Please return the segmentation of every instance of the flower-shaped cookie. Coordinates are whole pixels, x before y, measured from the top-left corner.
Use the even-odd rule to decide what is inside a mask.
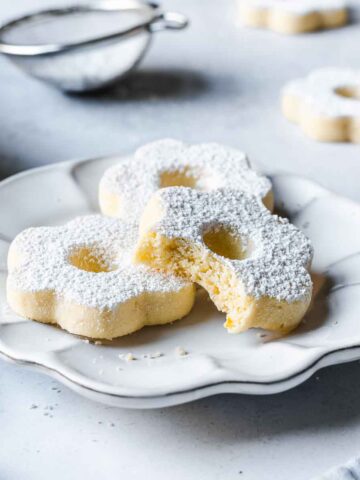
[[[289,34],[294,34],[322,29],[339,27],[346,23],[348,17],[346,3],[341,0],[238,0],[239,14],[241,19],[244,24],[252,27],[264,27],[280,33]]]
[[[283,90],[282,97],[282,110],[286,118],[298,124],[307,135],[319,141],[343,141],[360,142],[360,70],[355,70],[335,68],[324,68],[311,73],[308,77],[290,82]]]
[[[136,260],[147,264],[161,271],[172,273],[199,284],[206,289],[219,310],[227,313],[226,327],[232,334],[256,327],[283,332],[287,332],[296,327],[309,306],[313,284],[308,271],[312,257],[312,246],[302,232],[286,220],[270,213],[256,198],[239,191],[227,189],[206,193],[183,187],[174,187],[160,190],[153,196],[144,211],[140,228],[140,238],[136,253]]]
[[[107,215],[132,220],[138,221],[146,204],[152,195],[160,188],[172,186],[184,186],[206,191],[227,187],[242,190],[258,196],[271,211],[273,207],[273,198],[270,181],[265,177],[258,174],[252,169],[245,154],[237,150],[214,143],[202,144],[189,146],[179,141],[169,139],[165,139],[145,145],[137,150],[134,157],[107,170],[100,181],[99,192],[99,201],[102,212]]]
[[[88,337],[109,339],[128,334],[148,325],[169,323],[184,316],[192,309],[194,298],[194,286],[173,276],[155,272],[145,266],[131,264],[132,251],[136,238],[138,228],[115,219],[106,218],[99,215],[93,215],[78,218],[61,227],[40,227],[27,229],[16,237],[10,247],[8,261],[9,272],[7,284],[7,295],[9,304],[15,312],[25,317],[47,323],[57,324],[70,332]]]

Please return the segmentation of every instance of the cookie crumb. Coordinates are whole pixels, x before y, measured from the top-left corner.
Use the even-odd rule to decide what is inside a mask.
[[[175,354],[178,356],[183,357],[188,355],[188,353],[183,347],[177,346],[175,350]]]
[[[126,362],[130,362],[136,360],[136,357],[130,352],[125,355],[125,360]]]
[[[257,337],[260,338],[266,338],[268,335],[269,334],[263,333],[257,333]]]
[[[164,356],[165,355],[161,352],[153,352],[155,353],[150,353],[149,358],[153,359],[154,358],[159,358]]]

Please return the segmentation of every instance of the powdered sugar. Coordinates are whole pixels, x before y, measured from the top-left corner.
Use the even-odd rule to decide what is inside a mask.
[[[186,286],[185,282],[172,276],[168,276],[155,272],[144,266],[131,264],[132,251],[137,234],[136,224],[125,224],[123,221],[94,215],[77,218],[63,226],[30,228],[17,235],[11,246],[12,253],[18,257],[17,265],[11,269],[8,278],[9,286],[14,289],[31,292],[44,291],[54,291],[56,295],[74,303],[103,310],[112,309],[121,303],[147,292],[169,292],[178,291]],[[70,259],[76,250],[86,247],[106,271],[97,272],[82,270],[71,263]]]
[[[286,85],[282,94],[295,96],[302,100],[308,105],[315,109],[317,113],[335,117],[341,117],[345,116],[360,117],[360,103],[359,99],[353,98],[348,98],[338,94],[337,91],[339,88],[350,87],[360,89],[360,70],[345,69],[339,68],[322,68],[311,73],[305,78],[293,81]]]
[[[206,193],[183,187],[175,187],[160,190],[156,195],[164,214],[163,218],[149,229],[169,238],[180,238],[188,240],[210,251],[204,242],[204,233],[220,227],[227,229],[245,245],[252,245],[243,260],[234,260],[217,255],[220,260],[230,268],[242,282],[246,293],[257,298],[264,296],[292,302],[311,296],[312,284],[308,270],[312,257],[312,247],[310,242],[301,231],[289,223],[288,220],[272,214],[254,197],[239,191],[227,189]]]
[[[162,187],[167,185],[163,175],[176,172],[188,186],[207,191],[225,187],[243,190],[263,198],[271,191],[271,183],[267,178],[256,173],[251,167],[245,153],[214,143],[207,143],[189,146],[179,141],[168,139],[164,139],[146,145],[138,149],[133,157],[128,161],[115,166],[106,171],[100,182],[100,205],[102,192],[109,192],[119,197],[120,209],[117,216],[125,218],[138,219],[152,194]],[[193,181],[194,185],[190,185]]]

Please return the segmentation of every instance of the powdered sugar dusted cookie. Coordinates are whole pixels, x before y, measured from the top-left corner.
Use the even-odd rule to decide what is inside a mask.
[[[282,110],[286,118],[298,124],[305,133],[316,140],[325,141],[343,141],[360,142],[360,70],[333,68],[324,68],[313,72],[307,77],[291,82],[283,88],[282,99]]]
[[[244,24],[253,27],[264,27],[280,33],[289,34],[294,34],[322,29],[339,27],[343,25],[347,22],[348,16],[346,3],[341,0],[237,0],[239,9],[240,18]]]
[[[312,283],[308,270],[312,259],[312,247],[309,240],[294,226],[284,219],[272,214],[254,197],[235,190],[222,190],[206,193],[183,187],[174,187],[157,191],[145,209],[141,222],[140,238],[136,253],[136,261],[145,263],[161,271],[172,273],[199,284],[207,290],[218,309],[227,313],[226,327],[229,332],[240,332],[252,327],[256,327],[283,332],[288,332],[297,326],[308,308],[311,299]]]
[[[99,188],[99,201],[102,212],[107,215],[122,218],[138,220],[151,195],[161,188],[172,186],[185,186],[205,191],[226,188],[240,189],[258,196],[269,209],[273,209],[273,198],[270,181],[265,177],[258,174],[252,169],[245,154],[237,150],[214,143],[207,143],[189,146],[179,141],[169,139],[165,139],[145,145],[137,150],[134,157],[107,170],[101,180]]]
[[[57,324],[70,332],[88,337],[109,339],[128,334],[148,325],[169,323],[184,316],[191,310],[194,300],[194,286],[173,276],[155,272],[144,266],[131,264],[131,257],[138,229],[119,220],[93,215],[78,218],[61,227],[47,227],[29,228],[18,235],[11,244],[8,260],[9,274],[7,282],[7,295],[9,304],[15,312],[25,317],[47,323]]]

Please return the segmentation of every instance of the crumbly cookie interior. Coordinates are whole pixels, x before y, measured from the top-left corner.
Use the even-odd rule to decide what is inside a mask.
[[[249,252],[243,249],[240,242],[230,234],[223,236],[224,241],[220,243],[220,237],[210,234],[203,237],[208,246],[215,250],[215,254],[201,246],[195,245],[185,239],[169,239],[156,232],[150,232],[144,233],[136,254],[136,261],[145,263],[158,270],[170,273],[200,285],[207,290],[211,299],[219,310],[227,314],[225,328],[231,333],[238,333],[251,328],[259,327],[283,333],[287,333],[296,327],[307,309],[309,302],[305,300],[291,303],[267,297],[256,298],[247,295],[241,282],[231,270],[218,258],[219,253],[228,258],[244,259]]]

